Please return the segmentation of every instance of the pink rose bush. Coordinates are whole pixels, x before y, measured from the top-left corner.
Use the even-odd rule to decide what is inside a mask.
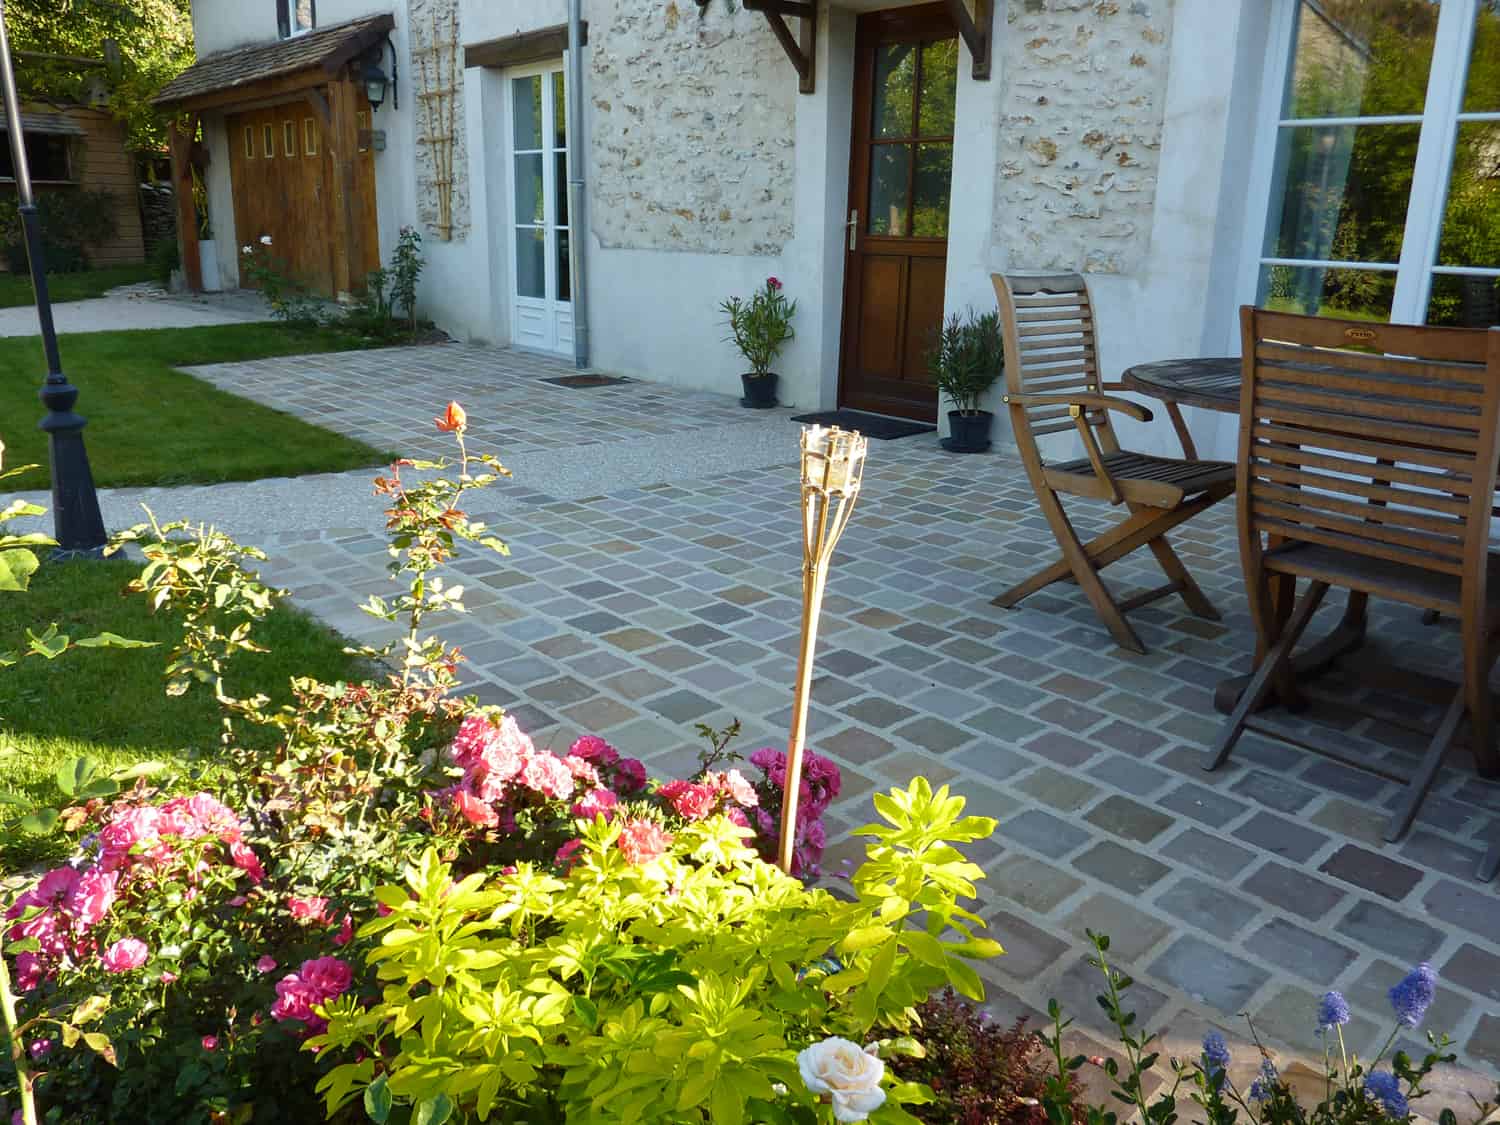
[[[841,775],[836,763],[809,750],[804,752],[803,769],[798,796],[797,818],[791,873],[804,878],[814,878],[820,873],[819,863],[827,841],[822,815],[841,790]],[[759,787],[760,806],[752,816],[757,848],[764,859],[774,863],[779,842],[780,811],[784,795],[787,765],[786,753],[768,747],[752,752],[748,761],[762,771],[765,780]]]
[[[277,1021],[294,1022],[303,1026],[307,1035],[320,1033],[327,1028],[326,1020],[314,1010],[319,1006],[344,994],[353,983],[353,972],[348,964],[335,957],[327,956],[304,961],[298,972],[289,974],[275,984],[276,1000],[269,1012]]]

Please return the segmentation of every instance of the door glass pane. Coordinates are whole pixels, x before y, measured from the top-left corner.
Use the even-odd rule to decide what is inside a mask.
[[[952,144],[947,141],[917,144],[917,166],[915,182],[915,200],[913,216],[913,235],[920,237],[946,237],[948,230],[949,201],[952,167]]]
[[[1299,7],[1292,61],[1284,101],[1284,118],[1418,114],[1423,112],[1440,4],[1426,0],[1303,0]]]
[[[560,225],[567,225],[569,221],[568,214],[568,190],[566,153],[554,153],[556,210],[556,222]]]
[[[570,301],[571,297],[570,287],[569,232],[560,228],[557,232],[556,247],[556,273],[558,280],[558,301]]]
[[[513,146],[516,151],[542,148],[542,76],[536,76],[512,79],[513,124],[514,136]]]
[[[907,231],[909,176],[911,165],[911,146],[904,144],[872,145],[871,154],[870,211],[867,230],[872,235],[906,236]]]
[[[873,93],[872,135],[876,137],[906,137],[912,135],[914,91],[916,79],[916,48],[913,43],[883,45],[876,50]]]
[[[1500,121],[1460,123],[1458,131],[1437,260],[1438,264],[1500,269]]]
[[[954,130],[958,53],[957,39],[947,39],[922,46],[922,73],[919,99],[918,128],[922,137],[952,137]]]
[[[553,142],[555,147],[563,149],[566,145],[566,105],[565,78],[563,72],[554,72],[552,76],[554,137]]]
[[[1256,304],[1278,311],[1384,322],[1389,321],[1397,274],[1390,272],[1276,265],[1262,265]]]
[[[1276,170],[1264,254],[1273,257],[1395,263],[1399,260],[1420,128],[1414,124],[1284,127],[1279,130]]]
[[[1438,275],[1433,278],[1426,319],[1426,324],[1437,325],[1485,328],[1500,325],[1500,278],[1492,277]]]
[[[516,155],[515,160],[515,219],[516,223],[539,224],[545,223],[545,202],[543,176],[543,155],[538,153]]]
[[[545,230],[534,228],[517,228],[516,233],[516,251],[517,259],[516,278],[517,296],[542,299],[546,296],[545,283]]]
[[[1500,112],[1500,0],[1483,0],[1479,8],[1467,76],[1462,112]]]

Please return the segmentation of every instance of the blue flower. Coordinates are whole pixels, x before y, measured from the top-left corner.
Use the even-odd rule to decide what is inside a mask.
[[[1393,1118],[1404,1119],[1409,1116],[1409,1107],[1407,1099],[1400,1089],[1399,1081],[1393,1073],[1382,1071],[1374,1071],[1366,1077],[1364,1088],[1367,1094],[1382,1105],[1388,1115]]]
[[[1268,1058],[1263,1058],[1259,1076],[1251,1085],[1248,1094],[1249,1098],[1254,1101],[1261,1102],[1267,1101],[1272,1097],[1275,1087],[1280,1083],[1279,1074],[1273,1062]]]
[[[1231,1056],[1222,1034],[1213,1030],[1205,1036],[1202,1043],[1203,1059],[1206,1064],[1205,1069],[1212,1077],[1226,1070],[1230,1063]]]
[[[1399,1023],[1413,1029],[1421,1023],[1435,996],[1436,975],[1430,964],[1423,962],[1410,971],[1403,980],[1389,991],[1389,996]]]
[[[1347,1024],[1350,1019],[1350,1011],[1346,999],[1337,991],[1328,991],[1322,998],[1318,1012],[1318,1029],[1320,1033],[1333,1027]]]

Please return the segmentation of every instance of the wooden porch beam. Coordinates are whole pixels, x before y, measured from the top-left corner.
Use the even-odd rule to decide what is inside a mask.
[[[172,180],[177,212],[178,237],[182,267],[188,288],[195,293],[203,290],[202,268],[191,160],[191,150],[198,125],[197,115],[190,115],[185,119],[173,118],[168,133]]]
[[[816,3],[811,0],[742,0],[744,9],[764,14],[772,31],[798,73],[800,93],[811,94],[815,89],[815,68],[817,17]],[[800,22],[800,36],[794,37],[785,21],[785,17],[797,18]]]
[[[313,87],[305,90],[306,100],[318,114],[326,131],[331,131],[333,127],[333,120],[331,107],[321,88]]]
[[[362,244],[364,230],[358,220],[356,163],[358,142],[357,95],[361,92],[353,81],[346,77],[328,84],[332,126],[329,132],[335,191],[331,218],[334,231],[333,275],[335,296],[341,300],[350,298],[363,289],[365,278],[357,275],[361,264],[366,260]]]
[[[973,77],[977,80],[987,80],[991,77],[993,36],[994,0],[973,0],[974,12],[971,17],[966,0],[945,0],[946,5],[971,55],[973,62]]]

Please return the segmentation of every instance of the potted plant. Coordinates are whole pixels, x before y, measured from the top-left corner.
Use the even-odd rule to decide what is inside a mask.
[[[730,337],[752,369],[741,374],[744,395],[742,405],[749,408],[763,409],[775,406],[778,375],[770,369],[784,345],[795,337],[790,322],[796,311],[796,301],[784,297],[782,283],[772,275],[747,301],[736,296],[723,301],[720,307],[727,319]]]
[[[999,317],[996,313],[977,314],[970,310],[962,317],[955,313],[940,327],[928,356],[929,370],[940,393],[951,402],[953,409],[948,412],[950,436],[940,443],[949,451],[963,453],[983,452],[989,448],[993,413],[979,408],[980,399],[1002,374],[1004,357]]]

